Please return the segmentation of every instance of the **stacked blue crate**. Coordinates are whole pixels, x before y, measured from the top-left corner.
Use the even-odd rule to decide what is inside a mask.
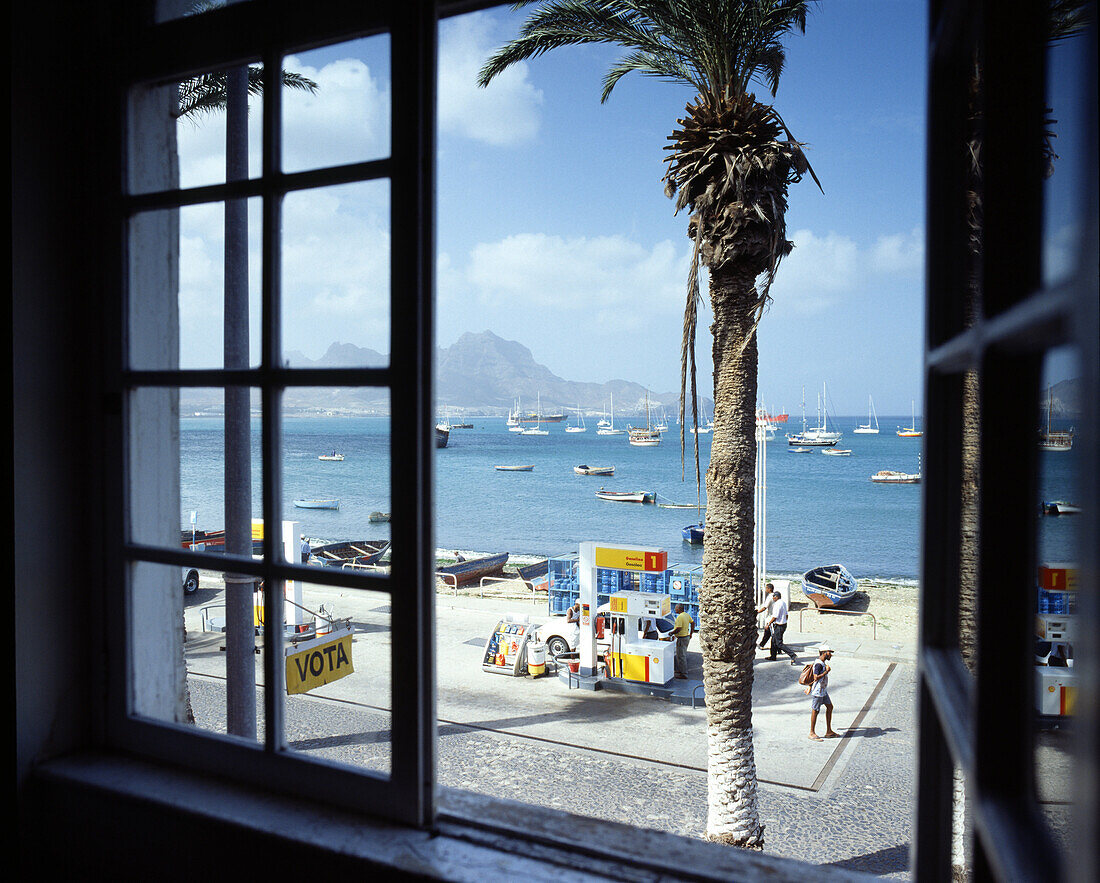
[[[579,556],[575,553],[548,558],[549,604],[549,610],[551,614],[562,614],[573,604],[579,593],[578,573],[579,569]]]

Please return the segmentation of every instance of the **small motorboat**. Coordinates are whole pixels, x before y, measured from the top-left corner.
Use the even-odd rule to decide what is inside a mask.
[[[327,509],[334,510],[339,509],[339,499],[297,499],[293,501],[293,505],[298,508],[311,509]]]
[[[372,523],[384,523],[389,522],[391,518],[390,513],[386,512],[375,511],[370,513],[368,521]]]
[[[641,503],[654,503],[656,500],[656,492],[610,491],[601,488],[596,492],[596,496],[600,499],[609,501]]]
[[[681,532],[683,540],[694,545],[701,545],[704,541],[704,524],[692,524],[684,527]]]
[[[1046,515],[1055,515],[1080,514],[1081,509],[1078,505],[1062,501],[1044,501],[1042,504],[1042,513]]]
[[[826,449],[822,449],[822,453],[826,455],[837,456],[851,456],[852,451],[849,449],[824,448]]]
[[[921,482],[921,473],[905,473],[897,471],[887,470],[882,470],[870,476],[871,481],[877,483],[904,484],[916,484]]]
[[[319,460],[324,461],[343,461],[345,458],[343,454],[339,453],[334,450],[331,454],[323,454],[318,457]]]
[[[842,565],[836,564],[816,567],[802,574],[802,593],[818,608],[842,607],[849,603],[857,590],[856,581]]]
[[[793,453],[807,453],[812,451],[812,448],[808,447],[798,446],[788,447],[788,452]]]
[[[497,465],[493,468],[498,471],[517,472],[530,472],[534,470],[534,465]]]
[[[579,475],[613,475],[615,470],[615,466],[601,466],[593,467],[583,464],[574,467],[573,471]]]

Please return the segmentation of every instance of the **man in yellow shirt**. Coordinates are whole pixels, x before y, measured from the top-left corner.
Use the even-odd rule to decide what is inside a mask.
[[[694,631],[694,623],[682,604],[676,604],[676,610],[677,614],[673,633],[676,639],[675,672],[675,678],[687,679],[687,649]]]

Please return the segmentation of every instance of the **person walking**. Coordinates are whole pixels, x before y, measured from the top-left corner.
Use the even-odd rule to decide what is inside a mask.
[[[826,727],[825,738],[839,738],[839,734],[834,731],[831,725],[833,706],[828,691],[828,681],[831,668],[829,664],[834,652],[828,644],[824,643],[818,647],[819,658],[813,664],[813,681],[810,688],[811,706],[810,731],[808,738],[814,741],[822,741],[822,737],[816,734],[816,725],[819,709],[825,707]]]
[[[766,624],[766,628],[770,628],[771,636],[770,660],[775,660],[779,651],[789,656],[793,667],[798,665],[797,654],[790,648],[784,645],[783,638],[788,622],[788,608],[786,602],[782,598],[781,593],[773,590],[772,595],[772,604],[770,616]]]
[[[761,650],[766,647],[771,638],[771,628],[767,623],[771,616],[771,611],[774,601],[774,585],[770,582],[765,585],[765,590],[764,603],[755,609],[757,614],[765,613],[765,624],[762,629],[762,634],[759,646]]]
[[[687,679],[687,650],[694,631],[694,623],[691,617],[686,611],[683,604],[676,604],[676,610],[677,614],[673,632],[676,640],[675,671],[675,677],[681,679]]]

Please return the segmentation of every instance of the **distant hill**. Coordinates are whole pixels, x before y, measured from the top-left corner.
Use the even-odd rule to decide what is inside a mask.
[[[451,346],[436,350],[436,398],[439,411],[455,417],[465,414],[506,414],[519,398],[523,410],[534,410],[539,399],[544,413],[569,413],[577,407],[590,416],[605,413],[613,396],[616,415],[636,415],[644,412],[646,388],[628,380],[611,380],[603,384],[565,380],[535,361],[531,351],[520,342],[503,339],[489,331],[465,334]],[[288,414],[384,414],[390,411],[389,394],[375,389],[289,389],[284,396],[284,406]],[[389,363],[387,355],[346,343],[333,343],[320,359],[312,360],[296,350],[287,354],[289,367],[308,368],[382,367]],[[186,390],[181,395],[181,412],[222,413],[221,395],[213,399],[207,390]],[[678,409],[679,393],[649,393],[650,407],[660,413],[662,407],[671,420]],[[713,412],[713,404],[708,398],[702,402]]]

